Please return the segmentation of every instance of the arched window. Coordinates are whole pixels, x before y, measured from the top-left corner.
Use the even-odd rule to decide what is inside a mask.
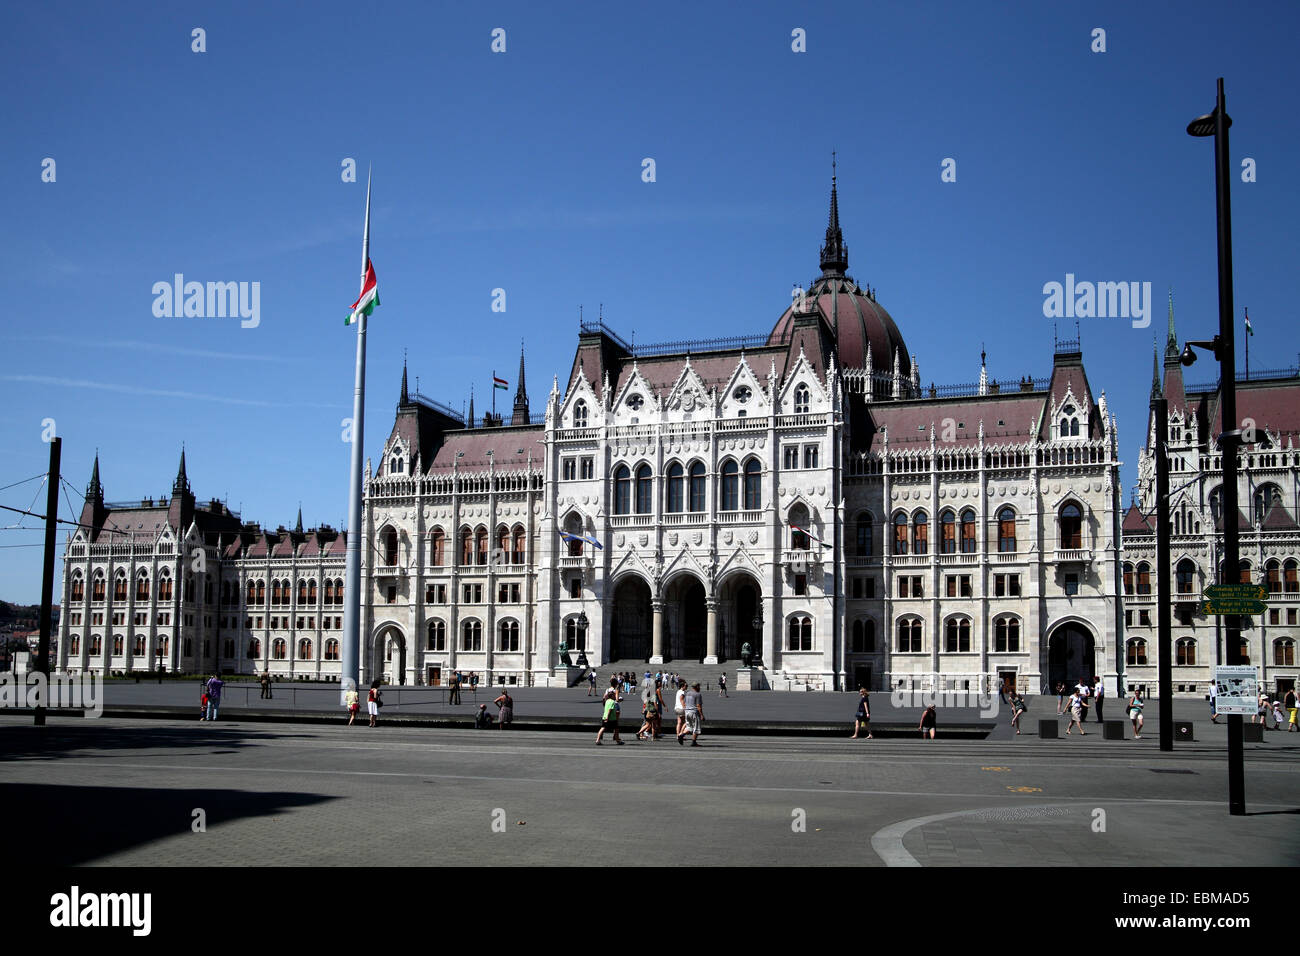
[[[758,510],[761,506],[761,466],[758,460],[753,457],[745,462],[744,471],[744,510]]]
[[[69,643],[69,654],[75,656],[80,654],[80,637],[77,635],[71,635]]]
[[[949,509],[945,509],[940,515],[941,535],[941,545],[940,554],[952,554],[957,552],[957,526],[955,514]]]
[[[462,625],[461,651],[482,651],[482,623],[476,620],[466,620]]]
[[[76,602],[80,602],[84,600],[84,580],[79,572],[74,572],[71,584],[71,589],[70,600]]]
[[[923,650],[922,635],[922,625],[920,619],[915,617],[900,618],[897,624],[897,651],[901,653],[919,653]]]
[[[1249,561],[1243,560],[1239,564],[1239,568],[1238,583],[1245,584],[1250,584],[1254,583],[1251,572],[1251,565]]]
[[[729,459],[724,464],[721,471],[721,480],[720,511],[735,511],[739,509],[739,469],[735,460]]]
[[[635,476],[635,505],[637,514],[649,514],[653,512],[652,484],[652,471],[649,465],[643,463],[637,468]]]
[[[1134,565],[1130,562],[1123,563],[1123,593],[1131,596],[1134,592]]]
[[[706,476],[706,470],[704,464],[698,460],[691,464],[689,471],[689,482],[688,507],[691,512],[705,512]]]
[[[672,514],[682,513],[685,509],[685,472],[680,462],[673,462],[667,470],[665,512]]]
[[[906,514],[900,511],[894,515],[894,545],[893,554],[898,555],[906,555],[908,551],[908,522]]]
[[[1176,569],[1176,588],[1178,594],[1192,594],[1194,589],[1196,569],[1194,562],[1187,557],[1178,562]]]
[[[1060,437],[1078,437],[1080,433],[1080,426],[1075,407],[1068,403],[1062,410],[1062,417],[1060,421]]]
[[[1137,593],[1140,595],[1148,595],[1152,593],[1151,588],[1151,581],[1150,566],[1145,562],[1139,562],[1137,566]]]
[[[503,620],[498,627],[498,639],[497,650],[504,652],[519,652],[519,623],[514,620]]]
[[[1295,559],[1287,559],[1284,563],[1283,569],[1284,585],[1284,593],[1300,593],[1300,566]]]
[[[1016,516],[1014,510],[1008,506],[998,510],[998,549],[1000,553],[1013,553],[1017,550],[1016,529]]]
[[[1273,643],[1275,666],[1295,666],[1295,641],[1291,638],[1278,638]]]
[[[810,408],[810,392],[808,386],[801,383],[796,388],[794,394],[794,404],[793,406],[795,414],[805,414],[809,412]]]
[[[335,605],[342,605],[344,600],[344,586],[342,578],[334,580],[335,588]]]
[[[1282,593],[1282,572],[1280,562],[1276,559],[1272,559],[1267,562],[1266,567],[1266,581],[1269,593]]]
[[[273,579],[272,582],[270,603],[273,607],[278,606],[281,602],[281,594],[280,583],[278,579]]]
[[[98,656],[102,655],[102,636],[98,635],[92,635],[89,647],[89,654],[92,656]]]
[[[1195,639],[1188,637],[1177,639],[1175,650],[1175,663],[1179,666],[1192,666],[1196,665],[1196,643]]]
[[[1020,651],[1020,622],[1018,618],[1011,616],[1004,616],[996,619],[994,623],[994,652],[1016,653]]]
[[[338,639],[329,639],[325,642],[324,651],[324,660],[329,661],[336,661],[340,659],[340,645]]]
[[[246,601],[247,605],[252,606],[256,605],[256,581],[249,580],[246,585],[247,595]]]
[[[115,635],[113,639],[113,654],[116,656],[120,656],[124,654],[124,638],[120,635]]]
[[[1077,550],[1082,548],[1082,512],[1078,505],[1072,502],[1068,502],[1060,508],[1059,516],[1060,538],[1060,549],[1067,550]]]
[[[510,559],[510,552],[512,539],[508,528],[503,524],[497,527],[495,538],[496,542],[493,558],[494,565],[499,564],[509,565]]]
[[[870,515],[863,513],[858,516],[855,527],[855,554],[859,557],[870,557],[872,553],[872,520]]]
[[[391,461],[390,474],[399,474],[404,472],[404,460],[398,455],[394,455]]]
[[[397,531],[394,527],[390,526],[381,531],[381,536],[383,544],[383,551],[385,564],[390,567],[396,566],[398,562],[398,535]]]
[[[306,581],[300,579],[298,583],[298,603],[300,606],[307,604],[307,586]]]
[[[583,531],[581,518],[575,513],[570,513],[565,520],[566,541],[568,555],[572,557],[581,557],[584,551],[584,543],[581,536]]]
[[[565,627],[565,639],[570,651],[586,651],[586,643],[587,629],[577,617],[571,617],[566,620]]]
[[[1281,493],[1277,485],[1268,483],[1258,487],[1254,494],[1254,523],[1262,523],[1275,502],[1280,501]]]
[[[1239,644],[1240,664],[1245,665],[1250,665],[1250,647],[1248,638],[1243,636],[1239,640]]]
[[[169,573],[165,571],[160,572],[158,583],[158,601],[170,601],[173,597],[173,583]]]
[[[146,653],[146,638],[142,635],[138,635],[134,638],[133,647],[133,652],[136,657],[143,657]]]
[[[256,592],[255,596],[257,606],[263,606],[266,602],[266,585],[264,580],[258,580],[256,583]]]
[[[307,600],[308,604],[315,606],[317,602],[317,583],[315,579],[308,579]]]
[[[871,619],[854,621],[852,636],[852,653],[875,653],[875,622]]]
[[[460,534],[461,546],[460,550],[461,558],[460,562],[462,566],[468,566],[473,564],[473,531],[467,526],[461,529]]]
[[[521,565],[525,562],[526,548],[526,533],[523,525],[518,525],[513,530],[513,541],[512,564],[517,565]]]
[[[486,566],[488,562],[488,533],[486,527],[480,526],[475,532],[476,564],[480,566]]]
[[[787,647],[787,651],[812,651],[812,619],[806,615],[795,615],[789,619]]]
[[[811,540],[808,533],[809,527],[809,511],[803,504],[798,504],[790,509],[788,519],[791,527],[790,538],[792,550],[811,550]]]
[[[273,641],[272,654],[273,659],[278,660],[282,660],[286,659],[287,646],[286,641],[282,638],[278,638]]]
[[[573,410],[573,425],[577,428],[583,428],[587,427],[588,421],[588,411],[586,403],[582,400],[578,400],[575,404]]]
[[[204,582],[204,604],[211,604],[213,601],[213,592],[214,584],[211,575],[205,575]]]
[[[913,518],[913,553],[919,555],[928,554],[928,515],[923,511],[917,511]]]
[[[119,571],[115,577],[113,601],[126,601],[128,596],[127,576],[125,571]],[[104,596],[100,593],[100,600]]]
[[[444,621],[435,619],[430,621],[427,626],[427,651],[446,651],[446,625]]]
[[[137,578],[136,601],[143,601],[147,602],[149,598],[150,587],[148,573],[142,570]]]
[[[958,618],[949,618],[945,625],[945,653],[970,653],[970,619],[963,617]]]
[[[311,660],[313,647],[310,639],[303,638],[298,641],[298,660]]]
[[[438,527],[431,532],[430,555],[430,564],[434,567],[442,567],[445,562],[445,534],[442,528]]]
[[[92,601],[97,602],[101,602],[105,600],[106,580],[102,572],[96,572],[92,581]],[[123,599],[126,599],[124,594]]]
[[[1126,641],[1126,660],[1128,665],[1133,666],[1146,666],[1148,662],[1147,653],[1147,643],[1144,639],[1138,638],[1131,638]]]
[[[613,475],[614,487],[614,515],[626,515],[631,513],[631,473],[627,466],[620,464],[615,470]]]
[[[255,659],[261,656],[260,639],[253,638],[249,640],[248,651],[248,657],[251,659]]]

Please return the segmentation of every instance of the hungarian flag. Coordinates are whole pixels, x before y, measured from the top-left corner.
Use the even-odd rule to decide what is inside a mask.
[[[493,375],[494,388],[504,390],[508,389],[508,382]]]
[[[1253,329],[1248,313],[1247,309],[1245,312],[1245,327],[1246,331],[1249,335],[1253,336]]]
[[[351,307],[351,312],[345,320],[345,326],[355,323],[361,315],[370,316],[373,312],[374,308],[380,304],[377,294],[377,284],[376,277],[372,262],[368,258],[365,278],[361,294]]]
[[[804,534],[813,542],[817,543],[818,547],[830,547],[821,538],[810,530],[805,529],[791,524],[793,530]]]

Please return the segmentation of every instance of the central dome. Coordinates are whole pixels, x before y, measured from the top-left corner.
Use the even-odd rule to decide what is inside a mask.
[[[779,344],[788,341],[797,319],[812,314],[819,315],[833,341],[838,363],[843,368],[862,368],[866,365],[869,348],[874,372],[892,376],[895,354],[898,353],[900,374],[907,379],[911,376],[912,362],[906,344],[892,317],[876,300],[873,291],[862,289],[847,273],[847,249],[839,224],[836,182],[833,176],[829,220],[820,260],[822,273],[805,295],[802,303],[792,303],[779,318],[768,339],[768,344]]]

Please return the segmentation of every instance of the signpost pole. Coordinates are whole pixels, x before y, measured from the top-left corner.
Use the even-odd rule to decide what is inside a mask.
[[[1158,684],[1159,746],[1161,751],[1173,751],[1171,602],[1172,598],[1170,583],[1171,569],[1169,507],[1169,462],[1167,452],[1168,422],[1168,401],[1162,397],[1153,401],[1155,417],[1157,569],[1157,602]]]

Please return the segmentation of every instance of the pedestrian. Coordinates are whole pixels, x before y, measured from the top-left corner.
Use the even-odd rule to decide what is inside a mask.
[[[1254,723],[1267,724],[1267,715],[1269,711],[1269,699],[1267,694],[1260,694],[1257,704],[1257,712],[1252,721]]]
[[[1095,703],[1096,715],[1096,722],[1100,723],[1104,720],[1102,710],[1104,694],[1104,682],[1100,676],[1094,674],[1093,681],[1093,698]]]
[[[1017,736],[1021,734],[1019,723],[1020,718],[1027,711],[1027,703],[1023,697],[1013,690],[1011,694],[1011,700],[1012,712],[1011,725],[1015,728]]]
[[[449,684],[448,704],[460,705],[461,701],[460,685],[461,676],[459,671],[454,671],[451,676]]]
[[[207,719],[208,697],[206,686],[206,682],[201,684],[200,703],[200,721],[204,721]]]
[[[475,714],[474,725],[476,729],[486,729],[492,725],[492,721],[490,716],[486,710],[486,703],[479,704],[479,709]]]
[[[656,697],[653,693],[643,699],[643,722],[636,735],[637,739],[641,740],[649,738],[654,739],[655,724],[657,703]]]
[[[1081,735],[1087,735],[1083,725],[1085,719],[1082,688],[1076,688],[1067,703],[1070,720],[1065,734],[1069,736],[1074,726],[1079,726]]]
[[[498,729],[504,729],[512,722],[513,716],[513,698],[509,695],[508,690],[503,687],[501,694],[496,698],[494,702],[499,708],[498,719]]]
[[[921,719],[919,726],[923,738],[935,739],[937,727],[937,716],[936,705],[932,703],[923,713]]]
[[[718,679],[719,691],[720,696],[727,697],[729,696],[727,692],[727,682],[726,673],[720,674]]]
[[[1278,697],[1273,700],[1273,705],[1274,729],[1280,731],[1286,723],[1286,717],[1284,713],[1282,698]]]
[[[215,673],[207,682],[207,719],[215,722],[218,718],[218,714],[224,683]]]
[[[680,740],[684,733],[685,697],[686,688],[685,681],[675,683],[676,690],[674,702],[674,710],[676,718],[676,722],[675,733]]]
[[[1210,706],[1211,723],[1217,724],[1217,702],[1218,688],[1217,681],[1212,679],[1209,683],[1208,688],[1208,699]]]
[[[348,726],[352,726],[359,709],[359,695],[355,688],[351,688],[345,694],[345,702],[346,708],[349,714]]]
[[[592,668],[589,672],[587,680],[588,684],[588,696],[594,696],[595,694],[597,679],[596,671]]]
[[[269,670],[265,670],[260,678],[261,692],[261,699],[272,699],[272,688]]]
[[[683,745],[683,739],[686,733],[692,734],[692,747],[699,746],[698,740],[704,715],[702,709],[703,696],[700,690],[700,685],[697,681],[684,693],[684,731],[678,735],[679,745]]]
[[[1288,689],[1284,699],[1284,705],[1288,712],[1288,733],[1297,731],[1298,727],[1297,720],[1297,711],[1300,700],[1294,687]]]
[[[479,680],[477,672],[471,672],[470,677],[470,683],[474,700],[477,701],[477,688]]]
[[[1065,702],[1065,685],[1063,681],[1057,682],[1056,691],[1058,698],[1058,716],[1064,712]]]
[[[1141,731],[1144,723],[1143,712],[1142,714],[1144,703],[1143,694],[1140,688],[1134,692],[1129,702],[1129,715],[1133,724],[1134,734],[1134,739],[1141,739]]]
[[[379,688],[379,681],[377,680],[372,683],[368,693],[368,703],[369,725],[372,728],[376,726],[379,709],[382,705],[382,698]]]
[[[866,739],[873,739],[870,728],[869,693],[865,687],[860,687],[855,717],[854,731],[850,739],[859,739],[859,729],[866,729]]]
[[[655,683],[654,702],[654,715],[653,740],[659,740],[662,736],[662,718],[665,707],[665,703],[662,692],[662,681],[657,679]]]
[[[612,687],[605,692],[602,704],[602,716],[601,725],[596,738],[596,745],[602,745],[602,738],[607,730],[611,731],[616,744],[621,745],[625,744],[620,737],[618,728],[619,708],[616,689]]]
[[[1000,701],[1004,704],[1008,703],[1007,695],[1009,688],[1009,681],[1007,678],[1003,678],[998,681],[998,686]]]
[[[1076,687],[1080,702],[1081,717],[1081,721],[1086,721],[1089,709],[1092,690],[1091,685],[1086,677],[1082,677]]]

